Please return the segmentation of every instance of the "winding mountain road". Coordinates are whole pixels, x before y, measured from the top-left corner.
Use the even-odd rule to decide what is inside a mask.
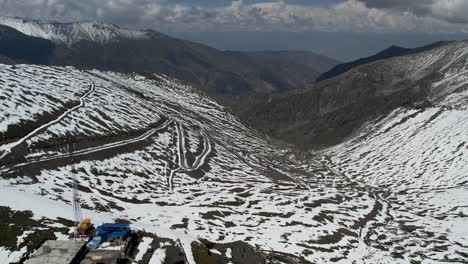
[[[94,82],[91,82],[89,90],[82,96],[79,99],[80,103],[76,106],[71,108],[66,111],[61,115],[55,119],[37,128],[22,138],[15,142],[14,142],[0,146],[0,151],[4,152],[0,156],[0,161],[4,158],[10,153],[11,153],[12,149],[20,145],[35,135],[40,131],[49,127],[63,120],[66,116],[72,112],[77,110],[85,105],[84,99],[91,95],[95,90],[95,86]]]
[[[65,158],[71,157],[75,157],[92,154],[98,152],[105,150],[111,149],[124,146],[142,141],[147,139],[156,133],[156,132],[165,128],[174,121],[168,120],[167,119],[164,123],[157,127],[149,130],[143,134],[137,137],[129,139],[111,143],[100,146],[79,150],[59,155],[32,160],[27,162],[18,164],[8,167],[0,169],[0,172],[4,172],[9,170],[18,168],[24,166],[33,164],[43,162]]]
[[[177,150],[178,148],[179,167],[186,171],[194,171],[199,169],[203,165],[206,158],[212,150],[211,142],[207,136],[203,134],[203,149],[201,154],[196,157],[192,165],[189,165],[186,156],[186,154],[188,151],[185,144],[185,137],[184,133],[185,131],[183,127],[178,123],[176,123],[176,129],[178,138],[177,143],[178,143]]]

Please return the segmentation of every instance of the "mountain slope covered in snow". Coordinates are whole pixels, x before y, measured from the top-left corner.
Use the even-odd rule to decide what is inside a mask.
[[[61,238],[73,216],[71,202],[73,176],[77,176],[84,214],[97,223],[118,219],[130,222],[135,228],[147,230],[143,249],[157,237],[175,240],[188,263],[199,263],[199,246],[205,238],[217,244],[213,253],[221,258],[220,263],[257,263],[268,258],[280,263],[410,263],[467,262],[468,235],[465,230],[467,223],[468,173],[466,163],[468,100],[468,45],[463,41],[415,55],[396,58],[351,70],[366,80],[381,80],[380,84],[371,82],[369,99],[410,92],[417,94],[409,104],[399,105],[368,120],[342,144],[320,151],[300,152],[244,125],[226,109],[192,88],[166,76],[150,74],[143,75],[96,71],[83,71],[70,67],[55,67],[24,65],[0,65],[0,171],[0,210],[6,214],[6,223],[16,227],[0,245],[0,260],[14,261],[33,248],[39,237]],[[241,259],[243,250],[256,253],[254,260]],[[321,105],[324,112],[334,110],[334,101]],[[155,252],[165,251],[168,245],[156,242]],[[236,241],[241,241],[251,245],[240,250]],[[145,256],[138,263],[149,263]],[[383,71],[393,75],[380,76]]]
[[[324,161],[331,167],[350,178],[361,181],[380,190],[379,197],[385,203],[391,205],[385,225],[376,226],[368,238],[368,243],[381,246],[389,246],[392,253],[406,260],[410,259],[431,263],[443,260],[460,263],[467,262],[468,234],[465,229],[468,224],[468,136],[466,132],[468,128],[468,46],[464,43],[459,43],[416,56],[408,57],[398,62],[403,69],[408,71],[415,80],[432,72],[433,76],[426,84],[427,96],[425,106],[409,106],[401,107],[378,119],[370,121],[360,129],[356,136],[344,143],[325,151]]]
[[[245,119],[256,125],[264,131],[276,137],[301,146],[310,147],[328,147],[342,142],[366,122],[391,112],[397,108],[411,105],[423,107],[433,104],[436,100],[465,87],[464,79],[466,75],[464,72],[467,56],[468,41],[452,42],[446,45],[421,53],[378,61],[360,66],[330,80],[320,82],[305,89],[278,96],[254,106],[245,112]],[[460,75],[460,83],[453,84],[454,78],[452,72],[462,71]]]
[[[467,249],[468,243],[468,234],[465,229],[468,224],[468,136],[466,132],[468,128],[467,80],[465,68],[464,72],[450,73],[445,80],[450,82],[453,86],[462,85],[463,89],[437,102],[433,106],[425,108],[402,107],[380,119],[370,122],[351,140],[326,151],[324,161],[331,167],[350,178],[364,182],[380,191],[379,196],[383,203],[391,205],[385,225],[374,227],[367,243],[377,246],[389,246],[391,252],[405,260],[410,259],[431,263],[443,260],[461,263],[468,261]]]
[[[45,21],[26,19],[14,17],[0,17],[0,25],[8,26],[15,29],[24,34],[31,36],[49,40],[57,44],[62,44],[70,46],[81,41],[91,41],[103,44],[124,39],[149,39],[163,36],[162,34],[151,31],[131,30],[125,29],[113,24],[106,24],[94,21],[79,22],[73,23],[63,23],[52,21]]]
[[[159,236],[179,239],[190,263],[193,242],[199,237],[220,243],[243,241],[264,250],[271,256],[286,259],[292,254],[302,261],[317,261],[329,259],[346,259],[350,252],[358,249],[358,230],[366,224],[376,205],[367,187],[349,181],[346,177],[338,178],[319,162],[308,161],[303,164],[290,149],[244,126],[221,106],[197,93],[193,88],[178,83],[166,77],[153,75],[143,76],[94,71],[84,72],[71,68],[56,68],[22,65],[11,66],[0,65],[0,74],[6,78],[1,80],[0,155],[1,191],[4,196],[0,205],[22,212],[31,210],[36,220],[46,217],[53,226],[63,228],[59,219],[70,219],[73,210],[70,204],[72,175],[77,175],[85,214],[98,222],[116,218],[128,220],[137,228],[142,228]],[[0,245],[11,259],[31,249],[14,239],[10,244]],[[27,229],[21,235],[28,241],[44,228],[40,226]],[[354,258],[363,256],[361,248]]]
[[[218,101],[235,109],[242,109],[257,99],[273,94],[301,88],[315,81],[319,74],[335,65],[337,61],[309,52],[277,52],[255,53],[219,50],[200,44],[167,36],[153,31],[129,30],[116,25],[97,22],[80,22],[64,23],[17,18],[0,18],[0,25],[19,31],[10,33],[10,38],[23,34],[33,37],[38,37],[53,44],[52,52],[44,52],[45,59],[39,61],[25,55],[35,50],[33,45],[23,49],[25,54],[14,53],[15,47],[0,50],[0,54],[16,61],[61,66],[73,66],[83,69],[94,69],[124,72],[154,73],[163,74],[187,82],[210,95]],[[15,42],[24,42],[22,37]]]

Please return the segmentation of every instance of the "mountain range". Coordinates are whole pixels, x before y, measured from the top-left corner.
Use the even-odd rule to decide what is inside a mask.
[[[101,25],[104,29],[114,28],[123,35],[93,39],[94,34],[76,33],[83,23],[40,22],[22,19],[22,28],[11,23],[0,28],[0,157],[0,263],[21,262],[46,239],[67,239],[73,216],[72,204],[74,179],[78,180],[79,199],[84,215],[96,223],[119,221],[143,231],[135,259],[135,263],[244,264],[272,263],[285,264],[333,263],[468,263],[467,247],[468,152],[468,41],[440,43],[411,51],[394,47],[329,79],[314,83],[318,75],[306,77],[306,71],[326,72],[336,61],[306,52],[245,52],[221,51],[149,31],[132,33],[117,26]],[[36,43],[53,49],[39,51]],[[295,67],[303,68],[296,76]]]
[[[275,96],[247,110],[244,114],[246,120],[260,128],[267,133],[276,137],[305,148],[316,147],[320,148],[337,144],[353,134],[356,130],[367,122],[373,119],[388,113],[399,107],[408,106],[416,108],[427,108],[433,106],[438,98],[444,95],[454,87],[453,83],[444,83],[443,87],[432,85],[440,82],[452,73],[464,68],[466,42],[453,42],[440,46],[436,45],[431,50],[410,55],[381,60],[359,66],[348,71],[334,78],[314,84],[305,89]]]
[[[363,58],[353,61],[336,65],[331,69],[321,74],[317,79],[318,82],[325,80],[330,79],[346,72],[358,66],[384,59],[394,58],[393,57],[409,55],[418,53],[430,50],[440,46],[444,46],[450,42],[445,41],[437,42],[427,45],[419,47],[413,48],[407,48],[396,46],[392,46],[376,54],[369,57]]]
[[[118,26],[96,22],[63,23],[48,21],[27,20],[20,18],[0,18],[0,25],[11,28],[8,36],[4,35],[3,38],[18,38],[18,42],[35,48],[39,37],[43,41],[49,41],[47,49],[36,48],[43,51],[39,58],[34,54],[11,54],[10,49],[0,50],[1,55],[34,63],[62,66],[69,65],[84,69],[97,69],[124,72],[158,72],[190,83],[218,100],[235,108],[242,108],[247,101],[273,93],[297,89],[314,82],[319,75],[336,65],[338,61],[309,52],[269,52],[249,53],[217,50],[207,46],[175,38],[153,31],[127,30]]]

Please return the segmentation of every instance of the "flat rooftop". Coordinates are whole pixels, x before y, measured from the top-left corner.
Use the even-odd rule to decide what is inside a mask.
[[[121,251],[119,250],[105,250],[99,249],[97,250],[91,249],[87,254],[83,260],[82,259],[81,264],[92,264],[97,263],[112,264],[117,263],[117,261],[121,255]]]
[[[26,262],[26,264],[42,264],[46,263],[51,264],[59,264],[72,263],[75,259],[76,256],[83,253],[82,250],[84,248],[85,242],[81,241],[76,241],[72,240],[68,241],[62,241],[48,240],[37,250],[34,252]]]

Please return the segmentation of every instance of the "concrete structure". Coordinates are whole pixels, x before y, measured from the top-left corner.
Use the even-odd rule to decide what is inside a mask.
[[[94,264],[98,263],[109,264],[114,264],[119,263],[119,259],[120,259],[122,255],[120,250],[90,250],[80,264]]]
[[[62,241],[48,240],[37,250],[34,252],[26,262],[26,264],[68,264],[68,263],[72,264],[79,263],[79,262],[86,252],[86,243],[83,241],[76,241],[72,240],[68,241]]]

